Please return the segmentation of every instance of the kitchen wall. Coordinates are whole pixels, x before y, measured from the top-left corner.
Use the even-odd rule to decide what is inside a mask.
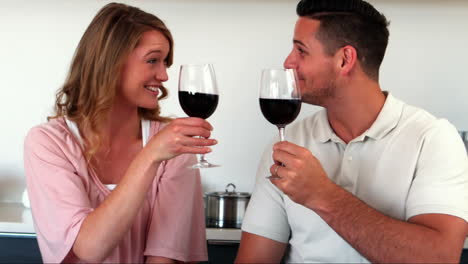
[[[259,110],[257,92],[261,68],[280,67],[291,48],[291,41],[295,19],[296,0],[140,0],[140,1],[124,1],[160,16],[172,31],[175,39],[175,63],[169,70],[170,79],[167,84],[172,94],[162,104],[164,114],[172,116],[185,116],[178,104],[176,93],[179,64],[209,62],[215,65],[221,95],[218,109],[209,120],[215,128],[213,135],[220,143],[207,158],[222,167],[201,171],[205,191],[222,190],[229,181],[235,183],[240,191],[252,191],[257,163],[265,145],[277,132],[275,127],[265,121]],[[0,201],[19,202],[25,183],[22,157],[24,136],[31,127],[45,121],[47,115],[51,114],[55,91],[63,83],[74,50],[82,34],[96,12],[109,1],[85,0],[29,0],[0,0],[0,122],[2,129],[0,140]],[[461,130],[468,130],[468,51],[468,0],[374,0],[370,1],[391,20],[389,48],[381,71],[381,83],[383,88],[409,103],[426,109],[437,116],[446,118]],[[304,106],[300,117],[314,113],[319,107]]]

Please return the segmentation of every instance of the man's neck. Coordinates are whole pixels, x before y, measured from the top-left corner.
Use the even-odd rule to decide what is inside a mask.
[[[340,95],[333,99],[326,107],[329,124],[337,136],[341,138],[346,143],[348,143],[355,138],[361,135],[370,128],[377,118],[384,105],[386,98],[385,94],[381,91],[380,86],[376,83],[372,82],[363,86],[349,87]]]

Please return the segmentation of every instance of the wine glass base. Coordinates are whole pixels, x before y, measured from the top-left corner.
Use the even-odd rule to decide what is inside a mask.
[[[189,167],[193,169],[212,168],[219,167],[220,167],[220,165],[212,164],[208,162],[201,162],[196,164],[195,164]]]

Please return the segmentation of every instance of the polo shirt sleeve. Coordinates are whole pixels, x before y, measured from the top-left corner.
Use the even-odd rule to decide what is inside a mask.
[[[290,234],[290,229],[288,221],[282,192],[275,186],[266,177],[270,175],[269,168],[273,164],[272,155],[272,145],[270,144],[264,152],[257,171],[257,176],[254,190],[251,197],[245,214],[243,220],[242,227],[242,231],[250,233],[274,240],[283,243],[288,243]]]
[[[199,170],[188,167],[196,163],[195,155],[184,154],[176,157],[170,160],[165,164],[159,181],[155,182],[156,193],[156,197],[154,201],[149,227],[146,246],[144,253],[145,256],[159,256],[186,262],[195,262],[207,260],[206,236],[204,208],[202,189]]]
[[[426,131],[417,164],[413,182],[408,195],[406,213],[406,220],[416,215],[431,213],[447,214],[459,217],[468,221],[468,159],[465,147],[455,127],[446,120],[442,119],[436,121],[434,126]]]
[[[50,133],[45,129],[36,126],[27,134],[24,145],[24,166],[28,193],[30,200],[35,229],[42,257],[45,263],[60,263],[67,257],[71,250],[82,223],[88,214],[93,210],[88,199],[83,181],[77,174],[72,163],[65,153],[67,146],[70,142],[64,134],[57,131]]]

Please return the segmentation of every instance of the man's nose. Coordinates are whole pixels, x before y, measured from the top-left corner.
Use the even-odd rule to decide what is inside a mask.
[[[287,56],[287,57],[284,62],[284,65],[283,63],[284,68],[289,69],[295,69],[297,64],[296,63],[295,57],[292,52]]]

